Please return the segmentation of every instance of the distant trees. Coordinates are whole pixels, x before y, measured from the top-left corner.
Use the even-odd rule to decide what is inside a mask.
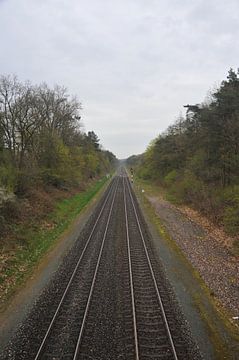
[[[87,135],[81,131],[81,119],[80,115],[81,105],[77,99],[69,96],[65,88],[57,86],[50,88],[45,84],[34,86],[30,82],[22,83],[14,76],[0,76],[0,187],[2,186],[16,192],[24,192],[29,185],[37,183],[49,183],[58,187],[64,184],[72,185],[81,182],[89,176],[93,176],[108,171],[116,160],[113,154],[109,157],[109,153],[101,149],[97,135],[92,131]]]
[[[189,203],[203,211],[212,215],[216,221],[222,222],[230,232],[236,234],[239,230],[239,102],[239,72],[230,69],[227,78],[211,96],[211,101],[206,104],[186,105],[187,111],[185,118],[180,117],[174,124],[169,127],[165,133],[158,136],[141,157],[141,161],[137,166],[139,175],[144,178],[158,179],[169,188],[171,195],[178,200]]]

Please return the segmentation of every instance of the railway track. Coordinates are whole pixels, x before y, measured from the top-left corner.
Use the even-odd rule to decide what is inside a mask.
[[[77,262],[51,319],[47,318],[44,328],[44,336],[36,344],[32,343],[32,352],[22,359],[47,360],[58,360],[123,359],[131,360],[168,359],[172,360],[191,359],[188,351],[188,347],[174,318],[174,312],[167,291],[164,285],[151,247],[149,234],[131,185],[124,171],[112,181],[99,209],[90,232],[81,251]]]
[[[118,179],[112,185],[105,199],[81,254],[64,292],[62,297],[51,321],[35,357],[34,360],[45,359],[76,359],[78,351],[78,344],[85,321],[88,309],[90,296],[93,288],[97,270],[109,225],[118,185]],[[102,226],[105,222],[106,226]]]
[[[147,243],[142,229],[145,224],[141,224],[141,220],[138,214],[139,208],[137,209],[136,200],[133,196],[131,186],[127,178],[124,181],[124,193],[125,213],[127,234],[128,254],[129,262],[131,299],[134,322],[135,359],[172,359],[177,360],[185,355],[185,350],[183,347],[179,349],[179,342],[174,340],[170,327],[175,325],[167,319],[165,304],[168,306],[168,299],[163,300],[163,295],[160,294],[160,289],[157,283],[153,263],[150,257],[150,253],[147,247]]]

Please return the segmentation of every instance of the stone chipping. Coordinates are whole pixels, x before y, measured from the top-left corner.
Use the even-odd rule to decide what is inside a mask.
[[[238,257],[232,254],[227,248],[200,225],[187,216],[172,204],[161,198],[153,196],[147,196],[150,203],[154,206],[155,210],[170,236],[177,244],[200,275],[211,291],[211,295],[215,297],[230,314],[232,318],[239,315],[239,261]]]

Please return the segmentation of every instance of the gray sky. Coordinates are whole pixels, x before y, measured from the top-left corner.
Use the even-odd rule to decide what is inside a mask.
[[[150,141],[170,125],[183,109],[183,104],[202,102],[209,91],[225,78],[230,67],[239,68],[239,24],[238,20],[239,8],[239,0],[170,0],[40,0],[0,0],[0,74],[15,73],[22,81],[27,79],[35,83],[45,81],[50,85],[58,84],[65,85],[71,94],[76,94],[83,105],[82,117],[86,131],[93,130],[97,133],[104,147],[112,151],[120,158],[143,152]]]

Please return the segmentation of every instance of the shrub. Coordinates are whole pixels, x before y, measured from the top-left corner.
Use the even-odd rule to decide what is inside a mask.
[[[138,176],[144,180],[148,180],[152,178],[152,174],[151,174],[149,169],[146,167],[142,167],[137,173]]]
[[[19,201],[18,201],[14,197],[10,198],[2,204],[1,213],[1,215],[7,220],[5,221],[10,220],[18,218],[20,215],[21,209]]]
[[[224,202],[224,210],[223,223],[227,232],[232,235],[237,235],[239,232],[239,187],[238,185],[236,186],[229,187],[223,192]]]
[[[233,235],[237,235],[239,232],[239,206],[237,205],[238,206],[230,207],[226,208],[224,212],[223,222],[224,222],[225,229],[229,234]]]
[[[66,184],[59,174],[57,174],[55,170],[51,169],[44,169],[41,174],[41,177],[45,185],[51,185],[55,187],[60,188]]]
[[[179,176],[176,170],[174,170],[170,171],[164,178],[164,181],[167,186],[170,186],[174,184],[179,177]]]
[[[202,198],[202,194],[204,191],[203,183],[199,180],[196,177],[190,170],[186,170],[180,177],[175,171],[171,171],[165,178],[165,182],[169,185],[169,190],[170,196],[174,198],[178,202],[183,202],[191,204],[198,202]]]
[[[9,164],[2,164],[0,167],[0,186],[2,186],[9,191],[14,191],[16,185],[17,179],[16,172],[14,168]]]

